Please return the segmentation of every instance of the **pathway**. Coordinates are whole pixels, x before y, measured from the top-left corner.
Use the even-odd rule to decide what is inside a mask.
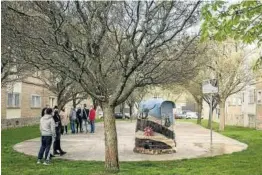
[[[117,121],[118,145],[120,161],[143,161],[148,160],[153,161],[186,159],[202,157],[206,157],[225,154],[229,154],[247,149],[247,145],[238,141],[222,135],[213,131],[213,145],[211,150],[210,143],[210,131],[198,125],[191,123],[181,122],[176,124],[175,129],[177,148],[177,153],[161,155],[150,155],[134,153],[133,150],[135,142],[135,121],[132,122],[128,121]],[[104,134],[103,123],[96,123],[96,133],[92,134],[78,134],[74,135],[70,134],[62,136],[61,141],[62,149],[68,153],[60,158],[75,160],[89,160],[104,161]],[[40,144],[40,138],[35,138],[15,145],[13,149],[26,154],[36,156],[39,150]]]

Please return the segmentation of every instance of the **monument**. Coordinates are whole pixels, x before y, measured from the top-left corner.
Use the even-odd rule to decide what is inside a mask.
[[[174,127],[174,119],[173,108],[175,108],[175,104],[171,101],[166,101],[162,99],[158,99],[154,98],[155,99],[150,99],[145,101],[141,101],[139,105],[139,110],[140,114],[137,120],[135,138],[135,145],[134,152],[138,153],[149,154],[170,154],[176,152],[176,147]]]

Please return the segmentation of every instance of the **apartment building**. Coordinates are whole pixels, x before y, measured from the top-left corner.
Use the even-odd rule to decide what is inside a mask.
[[[255,82],[254,82],[247,86],[243,90],[236,94],[234,94],[227,98],[225,106],[225,121],[226,125],[234,125],[253,128],[260,129],[262,129],[262,83],[261,79],[259,79]],[[203,105],[203,115],[205,119],[208,119],[209,113],[209,108],[208,104],[204,102]],[[219,104],[216,109],[213,112],[213,121],[219,122]]]
[[[41,115],[41,109],[48,104],[52,107],[56,105],[57,103],[57,99],[55,95],[47,89],[44,87],[40,80],[33,78],[30,77],[23,81],[10,84],[7,85],[1,88],[1,118],[11,119],[12,118],[36,117],[38,117]]]

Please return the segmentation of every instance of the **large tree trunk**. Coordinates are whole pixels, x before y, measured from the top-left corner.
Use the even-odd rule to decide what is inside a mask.
[[[220,122],[219,129],[220,131],[224,131],[225,123],[225,99],[221,99],[219,103],[220,111]]]
[[[119,171],[119,167],[118,150],[118,145],[117,136],[115,119],[114,114],[114,110],[115,106],[112,106],[106,103],[103,103],[104,113],[104,125],[105,133],[104,131],[105,137],[105,167],[106,171],[115,172]]]
[[[197,124],[201,124],[202,110],[202,100],[200,100],[200,102],[199,100],[197,104],[198,106],[198,115]]]

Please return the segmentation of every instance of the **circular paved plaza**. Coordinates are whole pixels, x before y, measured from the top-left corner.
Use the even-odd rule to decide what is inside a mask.
[[[117,121],[118,144],[119,156],[120,161],[146,161],[144,160],[152,161],[171,160],[186,159],[212,156],[225,154],[229,154],[247,149],[247,145],[236,140],[229,138],[217,133],[213,132],[213,144],[211,148],[210,143],[210,131],[196,124],[180,122],[175,125],[175,130],[177,146],[177,153],[160,155],[149,155],[136,153],[132,152],[135,144],[135,129],[136,121]],[[104,132],[103,123],[96,123],[96,133],[78,134],[73,135],[71,134],[61,136],[61,146],[63,150],[67,152],[67,154],[61,157],[57,156],[59,158],[74,160],[89,160],[104,161]],[[14,146],[14,149],[25,154],[30,155],[37,156],[40,146],[40,138],[34,138],[36,139],[27,140]]]

